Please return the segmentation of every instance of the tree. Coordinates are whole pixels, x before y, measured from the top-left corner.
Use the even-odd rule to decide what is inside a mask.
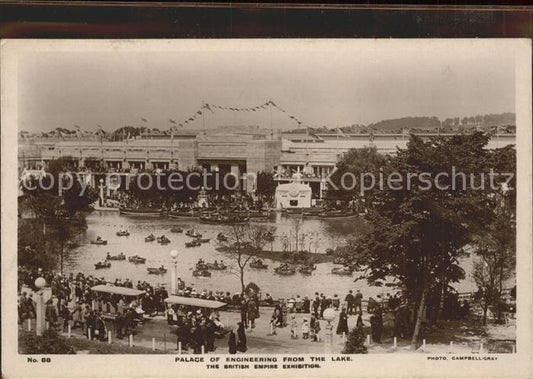
[[[28,243],[19,246],[19,262],[25,264],[38,263],[39,260],[33,259],[30,255],[30,249],[26,252],[20,250],[29,247],[42,254],[57,258],[59,266],[62,272],[67,252],[65,248],[66,243],[86,226],[85,219],[85,213],[91,210],[90,206],[97,198],[97,192],[88,186],[83,188],[75,173],[69,171],[69,160],[61,158],[50,162],[47,171],[47,176],[42,179],[41,183],[35,178],[30,178],[24,187],[24,199],[23,204],[31,209],[35,217],[42,225],[42,235],[33,237],[41,244]],[[49,263],[51,259],[43,259],[41,263]],[[59,246],[57,250],[53,242],[57,242]],[[30,258],[28,262],[24,261],[24,257]],[[20,231],[27,233],[27,229]],[[63,175],[65,172],[68,176]]]
[[[386,186],[381,190],[365,193],[366,201],[372,205],[366,218],[371,227],[371,231],[341,249],[347,266],[361,274],[358,279],[366,279],[370,285],[386,285],[401,288],[404,295],[416,309],[416,320],[411,342],[412,348],[416,348],[421,327],[423,312],[429,294],[436,291],[444,294],[450,283],[464,278],[464,272],[459,265],[459,260],[466,255],[464,248],[477,228],[491,215],[492,202],[489,189],[473,191],[468,188],[468,178],[461,176],[453,178],[449,171],[454,167],[457,172],[472,173],[487,172],[490,153],[485,147],[489,137],[480,133],[448,137],[438,136],[425,141],[412,135],[406,149],[399,149],[397,156],[391,158],[383,171],[386,178],[393,173],[400,174],[400,184]],[[429,188],[419,173],[429,173],[434,183]],[[448,175],[436,177],[438,173],[448,173]],[[407,179],[410,173],[419,175]]]
[[[362,327],[354,327],[348,334],[342,354],[367,354],[367,348],[365,345],[365,336]]]
[[[275,194],[277,184],[274,180],[273,174],[269,172],[263,171],[257,172],[256,189],[256,194],[264,200],[271,201]]]
[[[258,252],[261,252],[264,247],[271,237],[273,229],[263,225],[257,225],[247,224],[245,225],[232,225],[230,234],[225,242],[220,242],[222,250],[229,256],[232,261],[236,263],[237,267],[235,274],[239,277],[241,286],[241,292],[245,294],[245,270],[251,260],[256,257]]]

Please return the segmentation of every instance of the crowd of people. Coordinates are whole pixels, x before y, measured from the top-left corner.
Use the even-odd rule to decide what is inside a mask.
[[[164,303],[169,294],[163,286],[153,286],[146,282],[139,281],[135,284],[129,279],[108,282],[103,279],[80,273],[66,276],[41,270],[28,270],[21,267],[19,271],[19,323],[35,317],[34,281],[38,277],[44,277],[51,290],[51,296],[45,304],[45,318],[52,328],[81,328],[86,336],[102,340],[107,338],[108,328],[114,328],[115,336],[120,339],[131,332],[138,323],[142,323],[146,315],[153,316],[166,314],[168,324],[174,326],[178,342],[184,350],[190,349],[194,353],[199,353],[203,345],[206,352],[216,350],[215,340],[228,334],[229,351],[242,352],[247,350],[246,331],[253,331],[260,316],[259,308],[266,306],[272,309],[270,320],[266,320],[270,327],[270,335],[276,335],[279,328],[289,327],[291,339],[301,338],[312,341],[320,342],[325,309],[332,308],[338,312],[336,333],[341,335],[350,331],[348,323],[349,316],[357,316],[356,327],[363,327],[363,310],[369,314],[372,340],[380,344],[383,330],[383,314],[390,311],[394,318],[393,336],[406,337],[410,334],[412,311],[396,294],[364,300],[360,290],[349,290],[343,299],[336,294],[332,296],[317,292],[311,297],[294,296],[288,299],[275,299],[268,293],[262,299],[253,289],[245,293],[237,292],[231,296],[230,292],[199,290],[186,285],[180,277],[177,281],[177,296],[225,302],[228,307],[240,312],[240,320],[237,328],[233,330],[221,322],[219,311],[196,307],[174,304],[166,308]],[[119,295],[91,291],[91,287],[103,284],[119,287],[134,288],[145,292],[141,300]],[[306,315],[299,322],[293,313],[302,313]],[[22,291],[22,287],[29,287],[32,291]]]

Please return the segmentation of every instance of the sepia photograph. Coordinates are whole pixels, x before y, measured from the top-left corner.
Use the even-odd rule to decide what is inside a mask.
[[[530,327],[521,330],[516,308],[525,307],[523,322],[530,323],[531,275],[530,236],[521,242],[516,229],[531,226],[531,178],[521,173],[517,151],[525,143],[526,162],[531,159],[531,99],[519,90],[531,67],[519,70],[524,55],[530,59],[531,44],[514,41],[435,40],[415,41],[352,40],[132,41],[5,41],[1,57],[17,56],[14,64],[3,64],[2,79],[11,66],[9,111],[12,117],[2,121],[2,241],[9,237],[10,251],[2,248],[2,273],[10,272],[9,309],[2,300],[3,314],[10,313],[15,354],[20,357],[77,355],[172,356],[172,362],[204,362],[202,368],[225,370],[211,375],[270,375],[281,375],[284,369],[299,369],[299,375],[316,375],[324,360],[349,362],[374,355],[384,360],[410,356],[489,361],[530,351]],[[3,214],[6,187],[14,213]],[[3,168],[7,142],[11,169],[9,178]],[[520,259],[525,259],[526,282],[520,280]],[[522,306],[516,292],[526,290]],[[517,342],[522,332],[526,344]]]

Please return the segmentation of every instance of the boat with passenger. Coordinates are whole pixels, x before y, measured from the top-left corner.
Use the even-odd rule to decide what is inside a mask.
[[[149,236],[145,237],[145,242],[151,242],[155,241],[156,237],[155,239],[155,236],[151,233]]]
[[[213,270],[226,270],[227,268],[227,266],[222,262],[224,261],[219,262],[216,260],[212,263],[206,263],[207,268]]]
[[[252,268],[259,269],[266,269],[268,268],[268,264],[265,264],[260,258],[256,258],[252,260],[252,262],[248,265]]]
[[[170,243],[171,242],[165,235],[161,235],[163,236],[157,237],[157,242],[162,245],[165,245]]]
[[[115,261],[125,260],[126,258],[125,254],[121,252],[121,253],[117,255],[113,255],[112,257],[108,251],[106,258],[106,260],[117,260]]]
[[[95,266],[95,270],[96,269],[111,268],[111,263],[106,260],[105,261],[96,263],[94,266]]]
[[[296,273],[296,270],[288,264],[286,263],[282,263],[282,264],[274,269],[275,273],[276,273],[279,275],[292,275]]]
[[[103,240],[100,236],[97,236],[95,240],[90,241],[91,244],[98,245],[107,245],[107,240]]]
[[[181,233],[183,232],[183,228],[174,226],[170,230],[171,233]]]
[[[163,274],[167,272],[167,270],[163,265],[160,267],[156,268],[152,267],[148,267],[147,270],[149,274],[154,274],[158,275],[159,274]]]
[[[138,255],[136,255],[128,257],[128,261],[137,264],[144,264],[146,262],[146,258],[142,257]]]

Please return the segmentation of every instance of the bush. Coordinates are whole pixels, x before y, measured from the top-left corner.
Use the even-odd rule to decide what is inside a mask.
[[[342,351],[343,354],[367,354],[367,347],[364,345],[365,341],[365,337],[362,328],[354,327],[348,334],[344,349]]]
[[[53,329],[49,329],[44,332],[42,336],[37,336],[33,334],[29,335],[25,343],[25,348],[26,354],[75,354],[74,348],[67,344],[66,339],[62,337]]]

